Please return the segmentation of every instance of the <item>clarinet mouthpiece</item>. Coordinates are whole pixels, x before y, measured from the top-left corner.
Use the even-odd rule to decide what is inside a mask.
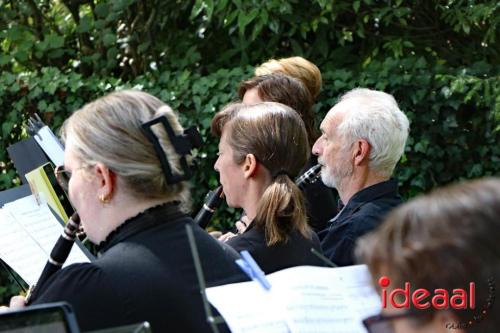
[[[204,228],[209,224],[210,220],[213,215],[215,211],[221,203],[224,195],[222,186],[219,187],[212,191],[207,194],[206,199],[202,207],[194,219],[197,224]]]

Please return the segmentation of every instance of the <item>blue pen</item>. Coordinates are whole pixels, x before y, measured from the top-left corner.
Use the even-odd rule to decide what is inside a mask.
[[[255,280],[260,283],[261,286],[266,290],[270,290],[271,286],[266,278],[264,273],[252,257],[248,251],[245,250],[240,252],[242,258],[235,261],[241,269],[253,280]]]

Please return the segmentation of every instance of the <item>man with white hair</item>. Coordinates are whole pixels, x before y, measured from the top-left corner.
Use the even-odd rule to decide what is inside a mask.
[[[398,192],[397,181],[391,178],[394,168],[403,154],[409,130],[409,121],[392,96],[383,92],[362,88],[358,88],[347,92],[327,114],[320,126],[322,134],[315,143],[312,150],[318,157],[318,162],[322,165],[321,178],[325,185],[336,188],[340,196],[340,212],[328,222],[326,228],[319,233],[323,252],[331,261],[340,266],[350,265],[354,264],[353,251],[357,238],[374,229],[381,223],[385,214],[402,202]]]

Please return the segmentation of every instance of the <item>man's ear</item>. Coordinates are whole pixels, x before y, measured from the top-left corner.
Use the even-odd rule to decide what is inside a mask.
[[[354,161],[354,165],[358,166],[365,162],[368,162],[369,156],[371,149],[371,147],[367,140],[362,139],[356,141],[353,146],[354,146],[353,153]]]
[[[244,177],[247,179],[254,176],[257,171],[258,166],[258,162],[256,158],[253,154],[247,154],[243,163],[242,166],[244,174]]]
[[[95,176],[97,180],[98,192],[98,196],[104,198],[108,200],[112,197],[115,189],[116,181],[116,174],[105,165],[101,163],[97,163],[94,167]]]

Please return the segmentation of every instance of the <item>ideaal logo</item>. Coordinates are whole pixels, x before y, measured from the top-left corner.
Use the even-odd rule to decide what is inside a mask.
[[[406,282],[404,288],[395,288],[388,294],[386,289],[390,284],[390,279],[384,275],[378,282],[382,289],[382,307],[386,309],[388,300],[393,308],[410,308],[410,301],[415,309],[427,309],[432,307],[437,310],[442,310],[451,308],[456,309],[476,309],[475,282],[470,282],[468,288],[463,289],[459,288],[453,289],[451,294],[445,289],[435,289],[432,294],[428,289],[420,288],[412,291],[410,283]],[[445,324],[448,329],[465,329],[485,319],[489,311],[493,306],[495,299],[495,281],[491,277],[488,281],[488,297],[485,303],[479,311],[475,312],[471,320],[464,322],[452,322]],[[395,301],[399,294],[403,297],[403,301],[399,303]]]
[[[480,310],[481,311],[476,311],[470,320],[466,322],[452,322],[446,323],[446,328],[451,329],[465,329],[469,328],[475,324],[479,323],[485,319],[493,306],[495,299],[495,293],[496,291],[494,278],[488,278],[488,297],[485,303]]]
[[[411,291],[411,287],[409,282],[406,282],[404,289],[400,288],[395,288],[388,294],[386,289],[390,284],[390,279],[384,276],[379,279],[379,284],[382,288],[382,307],[386,309],[388,297],[393,308],[410,308],[410,299],[415,309],[427,309],[432,306],[434,308],[438,310],[443,309],[448,309],[450,306],[455,309],[475,309],[475,283],[471,282],[468,289],[453,289],[451,297],[446,289],[435,289],[433,294],[427,289],[421,288]],[[399,295],[402,295],[404,300],[402,303],[397,303],[395,298]]]

